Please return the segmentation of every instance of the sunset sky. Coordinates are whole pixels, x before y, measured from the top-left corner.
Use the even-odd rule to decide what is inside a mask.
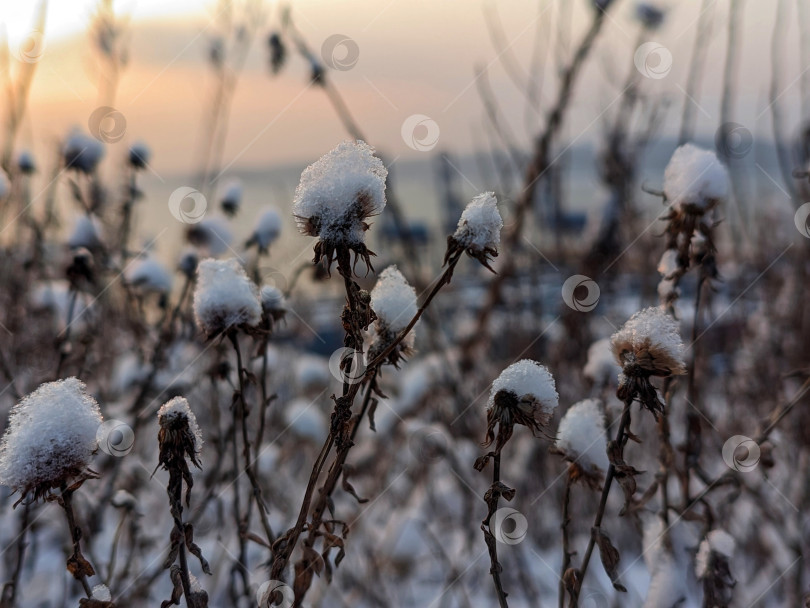
[[[526,110],[525,98],[507,75],[486,27],[486,19],[498,12],[508,47],[502,56],[517,66],[519,78],[527,78],[536,36],[540,38],[539,53],[545,60],[543,98],[547,101],[554,91],[556,36],[560,2],[553,0],[510,0],[505,2],[457,0],[297,0],[291,4],[295,23],[316,53],[332,34],[343,34],[358,44],[359,60],[349,71],[331,71],[332,79],[370,141],[391,157],[414,158],[423,153],[408,148],[401,134],[403,122],[414,113],[428,116],[440,127],[439,148],[462,153],[484,145],[483,112],[475,81],[475,66],[488,66],[489,80],[516,141],[526,146],[542,119]],[[195,146],[199,146],[201,121],[213,87],[205,54],[218,25],[216,2],[200,0],[116,0],[116,12],[129,17],[130,60],[121,77],[115,107],[126,117],[126,136],[116,147],[141,138],[149,143],[164,171],[192,171]],[[291,48],[289,63],[278,76],[269,74],[266,36],[279,25],[280,4],[266,2],[266,22],[255,41],[236,94],[224,162],[238,168],[311,161],[346,136],[323,92],[308,84],[308,66]],[[37,150],[63,135],[73,124],[84,127],[99,102],[95,62],[86,31],[98,0],[50,0],[43,53],[37,67],[28,114],[19,145]],[[566,134],[568,140],[594,141],[599,137],[600,115],[619,93],[639,41],[632,1],[617,0],[575,96]],[[739,88],[734,118],[760,137],[771,138],[768,98],[771,35],[776,2],[744,2],[744,44],[742,49]],[[667,23],[649,39],[671,50],[674,66],[664,79],[645,79],[643,93],[671,99],[664,132],[676,132],[684,98],[683,92],[701,1],[669,2]],[[715,16],[698,119],[701,130],[710,138],[718,124],[720,81],[725,58],[726,18],[730,0],[708,2]],[[797,124],[800,86],[796,2],[788,2],[790,29],[780,37],[784,46],[781,100],[788,110],[786,125],[792,129]],[[3,0],[0,20],[6,27],[12,52],[26,39],[35,15],[34,3]],[[573,41],[580,39],[591,13],[587,0],[573,0]]]

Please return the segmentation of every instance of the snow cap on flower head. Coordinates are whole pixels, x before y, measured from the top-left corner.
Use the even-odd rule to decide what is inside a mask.
[[[417,313],[417,297],[415,291],[395,265],[391,265],[382,271],[371,293],[371,306],[377,317],[374,325],[375,335],[369,350],[369,357],[371,361],[386,349]],[[401,356],[408,356],[413,353],[414,339],[414,333],[412,329],[388,356],[388,362],[396,366]]]
[[[676,149],[665,170],[664,183],[664,192],[669,203],[676,212],[704,213],[728,197],[729,181],[727,170],[717,158],[714,152],[702,149],[692,144],[687,143]]]
[[[12,408],[8,426],[0,444],[0,483],[24,494],[33,491],[36,497],[44,495],[48,490],[82,478],[97,447],[97,435],[102,419],[98,404],[86,391],[86,386],[74,376],[63,380],[45,383],[24,398]]]
[[[448,247],[445,256],[445,262],[465,251],[489,269],[493,269],[489,266],[490,258],[498,256],[498,247],[500,243],[500,232],[503,226],[503,222],[497,207],[497,200],[493,192],[484,192],[474,197],[464,210],[459,220],[456,231],[448,239]]]
[[[567,410],[560,423],[557,434],[556,447],[567,460],[571,461],[575,478],[582,476],[597,482],[601,475],[607,471],[609,464],[607,453],[607,437],[604,416],[601,410],[599,401],[594,399],[586,399],[575,404]]]
[[[193,307],[197,324],[209,338],[239,327],[255,327],[261,321],[262,309],[258,289],[247,276],[244,269],[236,259],[222,260],[207,259],[200,262],[197,269],[197,283],[194,293]]]

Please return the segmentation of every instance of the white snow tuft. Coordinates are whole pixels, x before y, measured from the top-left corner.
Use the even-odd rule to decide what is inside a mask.
[[[680,267],[678,261],[678,251],[674,249],[667,249],[662,255],[657,270],[666,279],[670,279],[677,272]]]
[[[7,429],[0,444],[0,483],[16,490],[26,491],[42,484],[58,485],[79,473],[87,467],[97,446],[97,432],[102,419],[98,404],[86,391],[86,385],[74,377],[59,381],[45,383],[24,398],[12,408]]]
[[[391,265],[382,271],[371,293],[371,305],[379,320],[389,329],[394,332],[398,332],[405,328],[417,312],[417,297],[415,291],[395,265]]]
[[[736,542],[733,537],[722,529],[716,529],[711,531],[707,534],[706,538],[701,541],[695,560],[695,564],[696,574],[698,578],[703,578],[708,571],[710,558],[710,553],[717,553],[727,558],[733,557]]]
[[[103,602],[111,602],[112,598],[110,590],[106,585],[102,584],[98,584],[93,587],[92,592],[92,599]]]
[[[482,251],[486,249],[496,250],[500,242],[500,231],[503,226],[503,222],[497,207],[497,200],[493,192],[484,192],[474,197],[464,210],[459,220],[458,225],[453,237],[462,247]]]
[[[673,373],[683,373],[685,364],[683,358],[684,346],[681,339],[678,322],[661,307],[650,307],[634,314],[611,339],[614,354],[620,365],[651,360],[652,364]]]
[[[587,472],[594,473],[598,471],[606,472],[609,465],[606,451],[607,439],[604,416],[601,411],[599,401],[594,399],[586,399],[575,404],[567,410],[560,423],[558,431],[557,447],[565,452],[566,456],[575,461]]]
[[[380,213],[386,204],[385,187],[387,171],[380,159],[374,155],[374,149],[363,141],[343,142],[304,170],[295,193],[293,211],[301,233],[319,237],[325,242],[356,244],[363,242],[363,219]],[[362,208],[358,210],[358,200],[362,198]]]
[[[713,152],[702,149],[692,144],[685,144],[675,150],[665,170],[664,185],[664,192],[668,201],[676,210],[680,210],[686,205],[694,206],[700,211],[708,210],[728,196],[729,182],[727,170]]]
[[[164,265],[156,259],[151,257],[145,257],[133,261],[127,268],[125,272],[125,277],[128,283],[134,286],[139,287],[145,291],[149,291],[161,293],[168,293],[172,287],[172,275]]]
[[[164,420],[172,421],[176,419],[186,418],[188,425],[194,439],[194,450],[195,454],[199,454],[203,444],[202,434],[194,414],[187,400],[183,397],[178,396],[163,404],[158,411],[158,418],[162,424]]]
[[[230,249],[230,245],[233,239],[230,225],[228,220],[224,217],[215,215],[211,217],[206,217],[197,223],[189,225],[187,232],[187,239],[194,245],[205,249],[210,255],[215,256],[221,255]]]
[[[281,235],[282,223],[281,216],[275,207],[269,207],[262,212],[258,217],[248,244],[256,244],[261,251],[266,251],[269,246]]]
[[[255,326],[260,322],[262,310],[257,287],[248,278],[243,267],[234,259],[220,261],[209,258],[200,262],[197,271],[197,284],[194,294],[194,311],[197,324],[207,335],[211,336],[242,325]]]
[[[85,215],[81,215],[76,218],[72,232],[68,239],[68,246],[73,249],[79,248],[83,247],[92,250],[99,248],[102,243],[100,235],[101,231],[99,223],[96,218]]]
[[[495,395],[501,391],[511,392],[520,399],[527,397],[540,404],[544,413],[549,414],[557,407],[559,398],[553,376],[546,367],[532,360],[524,359],[513,364],[504,369],[492,385],[487,408],[493,408]]]
[[[260,291],[260,295],[261,305],[264,312],[269,314],[275,312],[286,311],[286,302],[283,293],[276,286],[263,286]]]
[[[609,338],[603,338],[591,344],[588,350],[587,361],[583,369],[584,376],[592,381],[598,386],[603,386],[611,382],[616,382],[621,369],[616,363],[611,348],[611,342]]]

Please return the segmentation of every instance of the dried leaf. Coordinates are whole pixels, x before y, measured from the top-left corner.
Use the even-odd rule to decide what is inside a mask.
[[[626,592],[626,588],[618,581],[618,574],[617,570],[620,559],[619,551],[613,546],[608,536],[598,526],[591,529],[595,542],[598,546],[601,560],[605,570],[612,582],[615,589],[622,592]]]

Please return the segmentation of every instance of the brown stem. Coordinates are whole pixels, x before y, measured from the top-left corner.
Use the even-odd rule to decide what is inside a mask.
[[[17,538],[16,549],[16,564],[10,581],[4,585],[0,605],[3,608],[15,608],[16,604],[16,598],[19,586],[22,570],[24,563],[25,550],[27,546],[27,535],[29,527],[30,502],[25,502],[20,518],[20,532]]]
[[[610,490],[615,474],[615,465],[611,462],[607,471],[598,509],[595,517],[591,535],[579,572],[576,588],[578,594],[583,584],[589,563],[594,548],[596,536],[593,529],[599,528],[605,513],[608,498]],[[630,421],[630,409],[632,402],[632,398],[625,400],[623,411],[615,441],[622,451],[626,442],[626,431]]]
[[[559,589],[558,608],[564,608],[565,600],[565,585],[564,580],[566,572],[570,566],[572,553],[570,551],[569,527],[570,519],[569,510],[572,482],[570,472],[566,477],[563,500],[562,513],[562,522],[561,526],[562,534],[562,543],[563,557],[560,574]]]
[[[491,546],[491,557],[492,561],[490,571],[492,575],[500,608],[508,608],[508,604],[506,599],[507,595],[503,587],[500,575],[502,568],[498,560],[497,553],[497,539],[493,539]],[[500,453],[496,453],[493,458],[493,486],[500,484]],[[494,505],[494,511],[492,508],[487,523],[488,528],[493,514],[497,510],[497,506],[499,499],[499,495],[496,495]],[[490,529],[489,534],[492,534]]]
[[[267,514],[267,508],[262,497],[261,489],[253,465],[250,450],[250,444],[247,427],[248,408],[245,398],[245,387],[243,362],[236,332],[230,332],[229,337],[236,351],[239,383],[239,403],[238,414],[241,424],[243,446],[244,470],[251,484],[253,496],[269,546],[275,542],[275,537],[270,526]]]
[[[88,598],[92,597],[92,592],[87,579],[87,575],[82,571],[85,566],[85,562],[92,570],[92,568],[83,556],[81,550],[81,530],[77,524],[73,508],[72,501],[73,490],[69,490],[64,483],[61,489],[61,499],[60,504],[65,512],[70,533],[73,545],[73,553],[71,560],[75,559],[79,562],[73,575],[80,581],[85,592]]]

